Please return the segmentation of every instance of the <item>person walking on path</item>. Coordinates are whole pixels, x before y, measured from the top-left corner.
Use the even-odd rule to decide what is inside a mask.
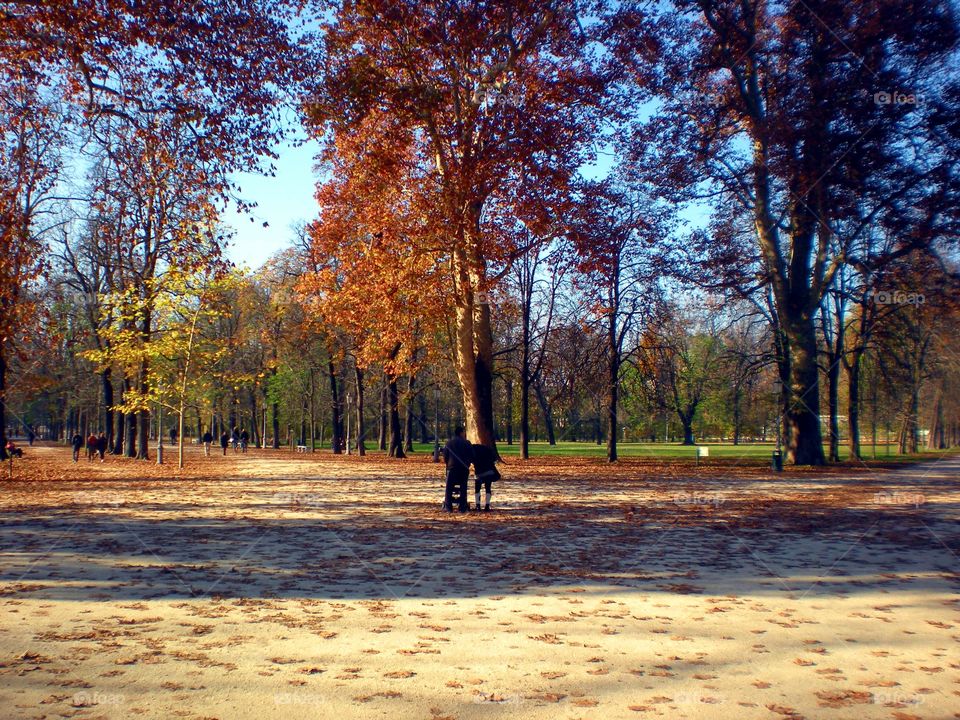
[[[234,453],[236,453],[238,449],[240,441],[240,433],[238,427],[235,426],[232,431],[231,440]]]
[[[96,448],[99,455],[100,460],[101,464],[104,460],[105,455],[108,445],[108,441],[105,432],[101,432],[97,438]]]
[[[468,511],[467,492],[467,483],[469,475],[469,468],[473,460],[473,447],[465,437],[465,432],[462,427],[458,427],[443,449],[443,453],[446,465],[446,482],[443,510],[453,512],[453,491],[456,487],[459,491],[458,508],[460,512]]]
[[[81,448],[83,447],[84,441],[83,436],[79,433],[75,433],[71,440],[71,442],[73,453],[73,462],[78,462]]]
[[[87,439],[86,443],[87,455],[88,461],[92,462],[96,453],[97,449],[98,438],[92,431]]]
[[[205,456],[209,457],[211,453],[211,447],[213,439],[212,435],[209,430],[208,430],[203,433],[202,440],[204,447]]]
[[[242,453],[246,453],[249,441],[249,432],[245,429],[243,429],[240,434],[240,444]]]
[[[220,436],[220,444],[222,449],[222,453],[225,457],[227,453],[227,449],[229,445],[230,437],[225,429]]]
[[[485,486],[485,500],[482,511],[490,511],[490,503],[492,492],[492,483],[499,480],[501,476],[495,465],[496,461],[496,455],[492,449],[484,445],[476,444],[472,446],[475,477],[475,510],[481,510],[480,497],[481,487]]]

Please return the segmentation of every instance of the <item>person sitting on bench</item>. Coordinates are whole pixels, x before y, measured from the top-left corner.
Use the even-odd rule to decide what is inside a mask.
[[[492,482],[500,479],[501,475],[495,466],[496,456],[492,449],[484,445],[475,444],[472,446],[475,477],[475,510],[481,510],[480,499],[481,486],[485,486],[485,502],[482,509],[490,512],[491,489]]]
[[[6,452],[9,458],[15,457],[22,458],[23,454],[22,449],[18,448],[12,440],[8,440],[5,447]]]
[[[467,496],[467,483],[469,475],[469,468],[473,460],[473,447],[465,437],[465,432],[462,427],[458,427],[443,449],[443,453],[446,465],[446,483],[443,510],[453,512],[453,492],[456,487],[459,491],[458,508],[460,512],[468,511]]]

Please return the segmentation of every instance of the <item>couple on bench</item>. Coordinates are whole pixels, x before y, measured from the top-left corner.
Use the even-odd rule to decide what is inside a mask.
[[[496,456],[493,450],[484,445],[472,444],[465,438],[465,430],[459,426],[442,451],[446,466],[446,483],[443,510],[453,513],[453,504],[457,501],[459,512],[466,512],[469,508],[467,500],[467,486],[470,465],[473,464],[475,473],[475,510],[481,510],[480,500],[481,487],[485,487],[485,501],[482,510],[490,511],[491,484],[502,477],[495,467]]]

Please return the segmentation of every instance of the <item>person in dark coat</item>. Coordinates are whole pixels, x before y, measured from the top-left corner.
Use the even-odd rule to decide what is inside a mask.
[[[240,434],[240,444],[242,453],[246,453],[249,441],[249,432],[244,428]]]
[[[232,447],[235,453],[237,452],[239,446],[240,440],[240,433],[239,428],[235,426],[232,431],[231,438]]]
[[[108,441],[105,432],[101,432],[97,438],[97,450],[101,462],[104,462],[105,453],[107,449],[108,445]]]
[[[222,450],[223,455],[226,456],[230,440],[230,436],[225,429],[220,436],[220,443]]]
[[[78,462],[80,454],[80,451],[83,446],[84,442],[83,436],[79,433],[75,433],[71,440],[71,443],[73,451],[73,461]]]
[[[476,444],[472,446],[475,477],[475,510],[481,510],[480,497],[481,487],[485,487],[485,501],[482,509],[490,512],[490,503],[492,492],[492,482],[499,480],[501,476],[495,465],[496,461],[496,454],[492,449],[484,445]]]
[[[205,454],[208,458],[210,456],[211,446],[213,441],[213,437],[209,430],[208,430],[203,433],[202,440],[204,447]]]
[[[88,460],[92,462],[96,454],[97,448],[97,437],[92,431],[86,441],[87,456]]]
[[[473,460],[473,447],[465,437],[465,432],[462,427],[458,427],[443,449],[443,453],[446,465],[446,483],[443,509],[449,512],[453,512],[453,491],[455,487],[459,489],[459,511],[464,512],[468,511],[467,492],[467,483],[469,476],[469,468]]]

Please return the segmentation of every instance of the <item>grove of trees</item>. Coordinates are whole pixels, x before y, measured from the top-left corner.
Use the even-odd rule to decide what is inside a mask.
[[[154,442],[175,427],[181,465],[185,439],[244,428],[259,447],[327,446],[335,453],[382,450],[399,459],[464,424],[473,443],[518,443],[524,459],[533,440],[596,442],[616,462],[619,441],[771,441],[781,436],[789,461],[807,466],[868,455],[890,440],[903,452],[960,445],[960,305],[957,294],[960,205],[960,36],[955,8],[947,0],[773,3],[750,0],[673,0],[657,3],[592,0],[372,0],[368,2],[51,0],[43,3],[0,2],[0,454],[11,430],[40,432],[52,440],[104,430],[113,453],[149,460]],[[277,143],[302,133],[319,143],[316,215],[290,230],[290,245],[257,269],[238,268],[226,259],[228,211],[252,209],[233,179],[242,171],[271,172]]]

